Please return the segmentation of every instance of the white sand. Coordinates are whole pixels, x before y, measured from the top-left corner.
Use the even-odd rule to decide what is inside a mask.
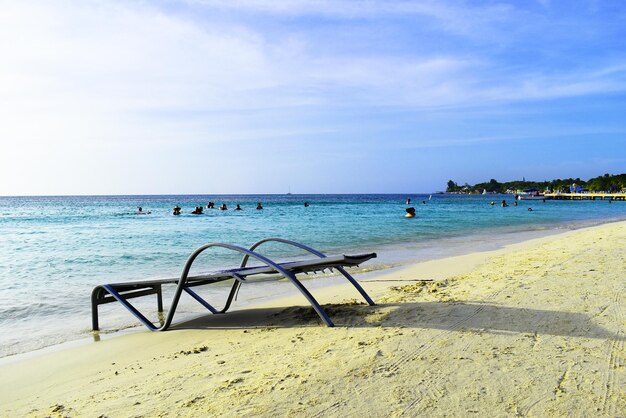
[[[301,296],[275,302],[271,305],[196,320],[182,329],[159,333],[141,332],[0,367],[0,411],[2,416],[318,416],[514,416],[623,416],[626,409],[626,385],[624,339],[626,331],[626,221],[525,242],[501,250],[425,262],[363,284],[380,305],[373,307],[357,302],[359,294],[348,285],[318,290],[315,294],[337,324],[337,328],[326,328]]]

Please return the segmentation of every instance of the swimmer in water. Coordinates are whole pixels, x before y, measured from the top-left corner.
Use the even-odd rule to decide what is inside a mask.
[[[177,206],[173,208],[173,215],[180,215],[181,213],[181,209],[177,204]]]
[[[242,207],[241,209],[240,204],[237,204],[235,209],[234,210],[238,211],[242,210]]]
[[[227,206],[224,202],[220,207],[219,209],[222,210],[227,210]]]
[[[409,198],[408,197],[406,201],[406,205],[412,204],[411,203],[411,199]]]
[[[411,207],[410,208],[406,208],[406,212],[407,212],[405,215],[406,218],[411,218],[415,217],[415,208]]]
[[[507,200],[502,200],[501,206],[504,207],[508,207],[508,205],[506,201]]]
[[[258,202],[257,205],[256,210],[262,210],[263,208],[261,202]]]
[[[530,212],[534,211],[533,210],[530,206],[527,210]]]
[[[309,203],[308,202],[304,202],[304,207],[309,207]]]

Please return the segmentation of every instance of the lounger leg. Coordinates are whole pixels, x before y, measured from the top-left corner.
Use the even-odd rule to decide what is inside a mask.
[[[230,307],[237,293],[239,288],[240,288],[242,282],[238,280],[235,280],[232,287],[224,307],[219,313],[225,313]]]
[[[311,294],[293,274],[289,274],[287,276],[298,289],[306,298],[324,322],[328,327],[334,327],[334,324],[330,318]]]
[[[161,313],[164,311],[163,307],[162,290],[162,286],[159,284],[155,286],[155,289],[157,293],[157,304],[158,312]]]
[[[98,308],[97,305],[93,305],[92,303],[92,331],[99,331]]]
[[[369,296],[356,280],[342,267],[337,267],[335,268],[345,276],[353,285],[359,292],[367,302],[370,306],[372,306],[376,305],[375,303]]]
[[[95,331],[99,331],[98,305],[97,301],[99,298],[100,289],[98,288],[92,292],[91,298],[92,314],[92,330]]]

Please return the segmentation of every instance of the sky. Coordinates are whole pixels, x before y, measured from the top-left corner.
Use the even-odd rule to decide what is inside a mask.
[[[590,177],[626,172],[626,2],[589,0],[464,1],[346,0],[153,0],[0,0],[0,195],[185,194],[273,193],[428,193],[445,189],[448,180],[473,184],[494,178],[500,181]]]

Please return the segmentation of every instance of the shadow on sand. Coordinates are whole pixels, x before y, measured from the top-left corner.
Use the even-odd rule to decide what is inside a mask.
[[[396,327],[453,330],[473,330],[492,333],[521,333],[605,339],[614,338],[615,334],[593,323],[592,316],[581,313],[508,307],[482,303],[448,303],[434,302],[414,303],[381,304],[374,306],[347,304],[332,304],[322,306],[333,320],[336,327],[378,328]],[[310,326],[323,326],[314,310],[309,307],[250,309],[230,312],[225,314],[203,316],[177,325],[170,329],[235,329],[268,328],[298,328]]]

